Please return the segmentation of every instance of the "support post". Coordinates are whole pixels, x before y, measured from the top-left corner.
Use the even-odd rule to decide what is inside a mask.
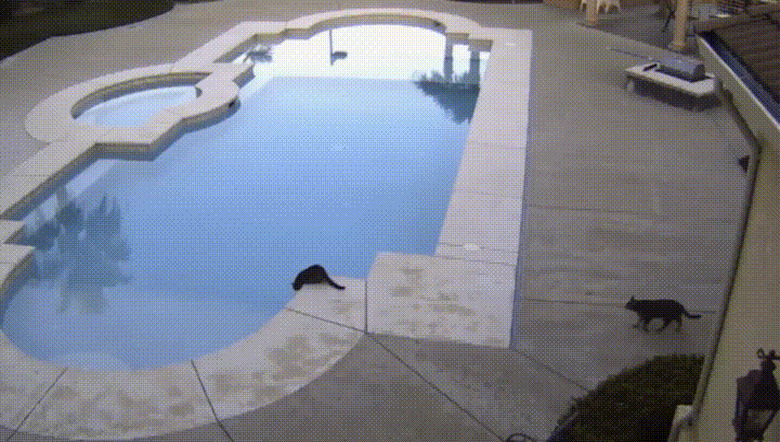
[[[597,0],[586,0],[586,12],[585,25],[589,26],[594,27],[598,24],[598,19]]]
[[[689,6],[689,0],[677,0],[677,5],[675,11],[675,23],[674,38],[672,42],[669,46],[670,49],[677,52],[683,52],[686,48],[685,39],[687,32],[687,26]]]

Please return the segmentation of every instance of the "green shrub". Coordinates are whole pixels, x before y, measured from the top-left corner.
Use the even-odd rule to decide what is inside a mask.
[[[703,355],[672,355],[656,357],[638,366],[625,370],[601,383],[597,388],[575,402],[559,420],[560,429],[553,440],[576,442],[632,442],[636,441],[665,442],[674,417],[676,406],[680,404],[692,404],[703,361]]]

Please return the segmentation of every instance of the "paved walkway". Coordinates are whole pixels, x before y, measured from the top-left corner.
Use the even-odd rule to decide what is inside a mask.
[[[724,105],[697,112],[675,107],[624,90],[622,70],[638,62],[609,51],[608,47],[629,48],[635,52],[659,54],[655,48],[577,25],[573,15],[541,8],[534,24],[562,20],[558,26],[531,26],[534,32],[530,120],[525,185],[521,298],[515,323],[518,349],[552,367],[576,383],[590,389],[607,376],[657,353],[703,352],[709,347],[722,295],[727,285],[747,184],[736,159],[752,150]],[[642,298],[675,298],[704,317],[684,322],[680,334],[669,330],[659,335],[643,335],[630,327],[637,317],[622,307],[630,296]]]
[[[43,146],[24,133],[23,118],[38,101],[74,83],[128,68],[174,61],[243,20],[282,20],[341,7],[412,7],[461,14],[488,26],[532,29],[534,38],[521,267],[514,328],[514,348],[509,350],[369,335],[331,370],[308,386],[264,409],[262,415],[222,422],[234,440],[257,440],[257,434],[272,440],[430,440],[497,441],[518,430],[544,440],[573,396],[579,396],[608,376],[655,354],[705,352],[712,337],[719,303],[728,278],[746,184],[736,160],[751,149],[724,106],[693,113],[625,91],[622,71],[636,61],[606,49],[613,46],[661,56],[661,49],[578,25],[580,14],[541,5],[496,5],[438,1],[224,1],[177,5],[174,11],[144,22],[102,32],[50,39],[0,64],[0,101],[2,108],[0,174],[4,174]],[[675,297],[703,318],[685,321],[680,333],[643,334],[631,328],[637,317],[622,307],[631,294],[638,298]],[[224,438],[224,432],[215,426],[214,437]],[[11,433],[3,428],[0,434],[4,439]]]

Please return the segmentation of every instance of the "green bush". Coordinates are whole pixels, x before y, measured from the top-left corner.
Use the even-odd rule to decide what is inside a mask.
[[[559,430],[552,440],[576,442],[632,442],[636,441],[665,442],[678,404],[692,404],[704,357],[697,355],[672,355],[656,357],[638,366],[625,370],[601,383],[597,388],[575,402],[559,420]]]

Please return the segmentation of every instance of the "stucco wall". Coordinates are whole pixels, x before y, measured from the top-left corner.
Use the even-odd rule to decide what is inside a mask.
[[[753,199],[738,269],[720,341],[700,416],[693,428],[681,434],[680,441],[733,441],[735,436],[732,424],[736,394],[736,378],[743,376],[750,370],[757,369],[759,364],[756,354],[757,348],[780,350],[780,187],[777,146],[764,145],[758,169]],[[776,418],[765,434],[765,442],[776,442],[780,440],[780,418]],[[780,374],[775,371],[776,380]]]

